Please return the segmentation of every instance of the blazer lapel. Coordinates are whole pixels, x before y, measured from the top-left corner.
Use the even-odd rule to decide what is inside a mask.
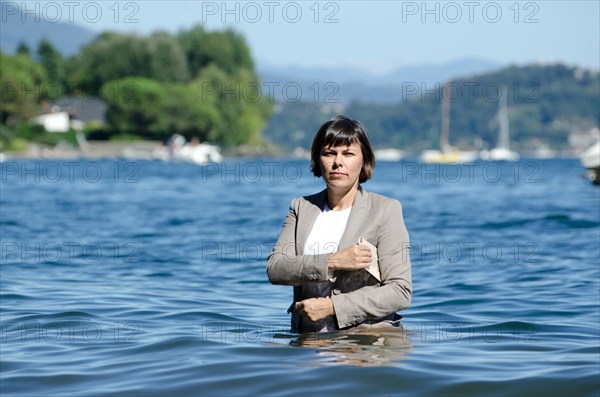
[[[296,235],[297,240],[296,253],[298,255],[303,255],[305,245],[308,237],[318,216],[322,211],[325,205],[327,195],[325,190],[311,196],[305,197],[306,202],[310,204],[302,207],[301,208],[302,213],[298,214],[298,221]]]
[[[355,197],[345,230],[341,238],[338,248],[338,251],[357,243],[360,236],[360,229],[362,221],[367,215],[367,198],[368,194],[360,185]]]

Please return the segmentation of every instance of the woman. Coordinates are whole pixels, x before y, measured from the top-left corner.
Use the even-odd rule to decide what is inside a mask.
[[[338,115],[321,126],[313,141],[311,149],[311,169],[316,177],[323,177],[327,189],[313,195],[294,199],[284,222],[282,231],[267,264],[267,273],[272,284],[294,285],[294,301],[287,312],[292,312],[292,332],[310,332],[331,331],[366,324],[388,325],[402,318],[394,312],[408,308],[412,294],[411,269],[408,251],[409,237],[403,220],[401,202],[373,193],[368,193],[359,185],[370,179],[375,163],[374,155],[365,129],[360,122]]]

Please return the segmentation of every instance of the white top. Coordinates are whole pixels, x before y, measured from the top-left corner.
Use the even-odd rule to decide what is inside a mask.
[[[317,218],[307,239],[304,249],[304,255],[316,255],[337,252],[341,238],[345,230],[349,216],[351,211],[351,207],[340,211],[334,211],[330,209],[326,203],[324,208]],[[333,272],[328,273],[328,281],[324,281],[304,284],[301,288],[301,299],[330,296],[333,276]],[[304,316],[300,317],[301,327],[305,332],[309,331],[316,332],[333,331],[337,329],[337,325],[333,317],[328,317],[319,321],[313,322]]]
[[[330,209],[326,203],[324,208],[317,218],[307,239],[304,248],[304,255],[316,255],[337,252],[341,238],[345,230],[352,207],[339,211],[334,211]]]

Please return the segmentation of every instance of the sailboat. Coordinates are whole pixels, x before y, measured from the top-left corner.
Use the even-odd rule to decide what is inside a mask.
[[[587,177],[596,185],[600,185],[600,141],[597,142],[584,151],[580,156],[580,160],[582,164],[587,170]]]
[[[440,150],[424,150],[421,155],[421,160],[426,163],[465,163],[474,161],[477,157],[477,153],[473,151],[461,151],[449,145],[450,115],[450,102],[448,92],[448,90],[452,88],[450,84],[445,84],[443,88],[441,115],[440,144]]]
[[[499,103],[498,117],[499,127],[499,137],[497,146],[489,151],[481,151],[480,156],[483,160],[502,161],[518,161],[520,156],[517,152],[510,150],[509,145],[509,122],[507,106],[507,90],[503,89]]]

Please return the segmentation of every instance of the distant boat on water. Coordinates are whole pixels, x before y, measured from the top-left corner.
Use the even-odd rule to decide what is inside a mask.
[[[476,151],[462,151],[449,145],[450,117],[450,104],[448,90],[451,89],[451,85],[445,84],[443,88],[442,97],[441,117],[440,138],[440,150],[424,150],[421,155],[421,160],[426,163],[466,163],[475,161],[478,157]]]
[[[542,143],[532,151],[528,154],[532,157],[540,159],[548,159],[555,158],[557,155],[556,151],[550,148],[547,143]]]
[[[421,160],[426,163],[467,163],[475,161],[477,158],[477,153],[473,151],[462,151],[455,149],[445,150],[447,151],[431,150],[427,150],[422,152],[421,156]]]
[[[153,158],[165,161],[173,161],[191,163],[199,165],[207,163],[222,162],[223,158],[217,146],[193,140],[188,144],[185,138],[178,134],[174,134],[169,140],[168,145],[162,145],[154,149],[152,154]]]
[[[597,142],[584,151],[580,156],[580,160],[582,165],[587,169],[587,175],[590,180],[596,185],[600,185],[600,141]]]
[[[509,144],[510,140],[509,135],[509,122],[507,104],[507,90],[503,89],[499,103],[498,117],[499,131],[498,143],[496,147],[488,151],[484,150],[479,153],[482,160],[503,161],[518,161],[520,157],[517,152],[510,150]]]
[[[376,161],[397,161],[401,160],[404,156],[404,152],[402,150],[391,148],[384,149],[379,149],[374,151]]]

